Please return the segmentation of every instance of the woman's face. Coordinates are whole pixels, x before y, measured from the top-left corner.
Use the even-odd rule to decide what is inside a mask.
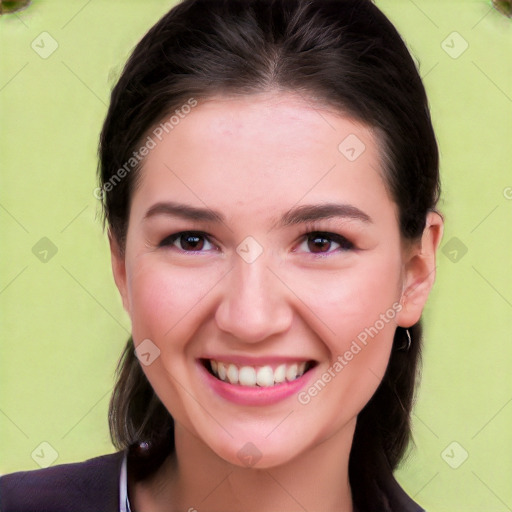
[[[397,325],[411,326],[420,316],[424,296],[402,305],[401,300],[418,286],[419,266],[401,242],[396,207],[386,188],[376,140],[370,130],[335,112],[318,108],[291,94],[267,93],[235,98],[220,97],[200,103],[170,129],[151,133],[154,142],[141,171],[141,180],[132,197],[125,255],[121,257],[113,242],[114,273],[133,326],[133,336],[142,367],[160,399],[180,425],[219,456],[233,464],[266,467],[282,464],[330,439],[350,439],[357,415],[377,388],[385,372]]]

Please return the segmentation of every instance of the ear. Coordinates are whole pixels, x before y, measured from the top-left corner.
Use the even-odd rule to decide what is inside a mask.
[[[128,293],[126,269],[124,251],[122,251],[117,239],[109,229],[108,233],[111,255],[111,261],[113,274],[116,285],[120,293],[122,300],[124,309],[130,314],[130,305],[128,297]]]
[[[443,219],[438,213],[432,211],[427,215],[426,224],[421,239],[410,246],[405,252],[404,282],[401,302],[402,308],[397,316],[397,322],[399,326],[406,328],[410,327],[419,321],[424,307],[435,280],[436,270],[436,252],[442,239],[443,229]]]

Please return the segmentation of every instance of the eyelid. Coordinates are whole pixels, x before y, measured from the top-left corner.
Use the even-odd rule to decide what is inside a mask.
[[[334,232],[332,228],[328,228],[320,222],[316,221],[312,221],[305,224],[303,229],[301,231],[301,235],[304,236],[317,233],[321,234],[330,235],[338,238],[343,239],[355,245],[352,241],[348,235],[344,235],[336,230]]]
[[[316,238],[323,238],[327,239],[332,243],[338,244],[340,247],[337,249],[324,252],[307,252],[315,256],[324,256],[338,252],[345,252],[352,251],[356,249],[355,244],[342,235],[330,232],[322,231],[316,231],[312,232],[309,232],[305,234],[301,243],[301,244],[307,241],[307,237],[311,235],[317,235]]]
[[[315,235],[313,234],[323,235],[327,238],[340,245],[340,249],[334,251],[315,253],[311,252],[310,254],[315,257],[325,257],[331,254],[341,252],[353,251],[357,249],[356,245],[350,237],[325,229],[325,226],[321,226],[318,222],[313,221],[305,224],[305,226],[301,231],[299,238],[301,244],[308,235]],[[348,248],[343,248],[343,241],[351,247]]]
[[[182,253],[198,253],[209,252],[213,250],[219,250],[218,244],[214,242],[214,237],[203,231],[199,230],[190,229],[175,232],[166,236],[158,243],[158,247],[165,248],[170,247]],[[307,252],[315,257],[324,257],[333,253],[350,251],[357,249],[353,241],[342,234],[333,232],[325,229],[325,226],[320,226],[318,222],[313,221],[305,224],[300,233],[299,242],[301,245],[309,235],[315,235],[324,236],[340,246],[338,250],[317,253]],[[214,246],[214,249],[201,250],[195,251],[188,251],[173,244],[182,236],[187,235],[196,235],[204,238],[209,243]],[[350,247],[343,247],[344,243]],[[294,250],[293,252],[298,252]]]
[[[214,246],[216,251],[218,249],[212,239],[212,236],[202,231],[198,230],[181,230],[166,236],[158,243],[158,247],[161,248],[171,247],[175,249],[180,252],[189,254],[192,253],[197,253],[208,252],[211,250],[189,251],[185,250],[178,247],[173,244],[183,235],[190,234],[199,236],[205,238],[206,241]]]

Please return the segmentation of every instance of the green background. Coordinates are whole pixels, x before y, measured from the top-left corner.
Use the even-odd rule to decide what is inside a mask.
[[[58,454],[55,464],[81,460],[113,451],[107,428],[107,409],[116,363],[129,333],[129,323],[111,277],[108,245],[99,220],[99,203],[94,196],[97,140],[112,87],[132,47],[174,2],[119,0],[39,0],[17,14],[5,15],[0,18],[0,165],[0,222],[2,233],[0,279],[1,337],[0,358],[0,473],[39,468],[37,453]],[[495,11],[489,2],[476,0],[377,0],[377,4],[390,17],[406,40],[419,65],[429,95],[442,158],[443,195],[440,207],[446,218],[445,234],[438,260],[438,279],[425,312],[426,332],[422,381],[414,416],[415,445],[397,475],[407,492],[430,512],[453,511],[501,512],[512,509],[512,268],[512,182],[511,159],[512,135],[512,21]]]

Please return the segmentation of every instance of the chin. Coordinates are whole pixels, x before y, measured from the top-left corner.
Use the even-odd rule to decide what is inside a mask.
[[[258,469],[268,469],[286,465],[309,451],[314,443],[303,438],[298,439],[297,432],[281,432],[279,436],[276,432],[270,436],[261,434],[252,436],[246,432],[239,435],[234,434],[234,438],[227,436],[221,441],[218,437],[214,439],[202,438],[204,443],[219,457],[230,464],[241,468]]]

